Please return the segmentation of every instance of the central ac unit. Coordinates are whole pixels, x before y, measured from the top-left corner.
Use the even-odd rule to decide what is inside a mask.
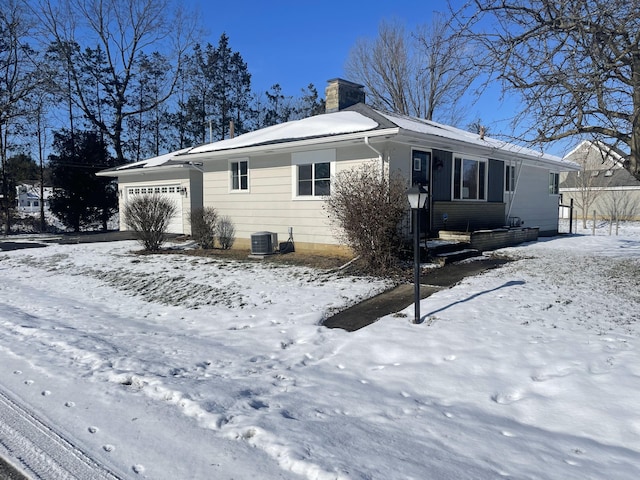
[[[271,232],[258,232],[251,235],[251,254],[256,255],[264,255],[273,254],[277,245],[278,245],[277,233]]]

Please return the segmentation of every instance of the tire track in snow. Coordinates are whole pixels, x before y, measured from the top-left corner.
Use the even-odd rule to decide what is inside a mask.
[[[87,479],[98,480],[116,480],[120,478],[104,466],[98,463],[48,426],[31,412],[21,406],[0,390],[0,450],[19,460],[21,469],[33,479],[42,480],[83,480]]]

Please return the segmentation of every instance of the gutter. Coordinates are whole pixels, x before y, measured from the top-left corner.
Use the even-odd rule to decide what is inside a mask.
[[[378,155],[378,158],[380,162],[380,172],[381,180],[385,179],[384,178],[384,162],[383,153],[378,150],[374,147],[371,144],[369,140],[370,136],[365,136],[364,138],[364,142],[367,147],[368,147]]]

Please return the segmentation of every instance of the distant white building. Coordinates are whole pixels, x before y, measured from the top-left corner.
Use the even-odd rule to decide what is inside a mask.
[[[49,198],[54,190],[50,187],[44,187],[43,192],[43,196],[41,199],[40,185],[21,184],[16,187],[16,207],[18,211],[26,213],[36,213],[40,212],[41,204],[44,204],[45,211],[49,211]]]

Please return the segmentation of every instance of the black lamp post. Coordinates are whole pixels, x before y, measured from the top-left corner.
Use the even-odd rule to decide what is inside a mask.
[[[415,306],[414,323],[420,323],[420,219],[420,214],[425,205],[428,196],[428,192],[422,185],[418,184],[407,190],[407,197],[413,213],[414,247],[414,296]]]

